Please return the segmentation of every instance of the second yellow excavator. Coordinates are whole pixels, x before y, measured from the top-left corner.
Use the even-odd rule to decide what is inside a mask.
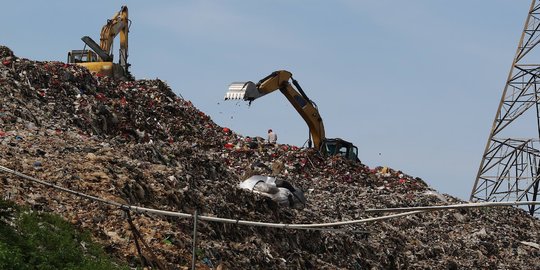
[[[68,53],[68,63],[74,63],[88,68],[94,74],[112,77],[116,79],[133,79],[128,69],[130,65],[127,61],[128,55],[128,35],[130,23],[128,16],[128,10],[127,6],[122,6],[120,10],[102,27],[99,46],[91,37],[87,36],[81,37],[82,41],[92,50],[82,49],[84,50],[73,50]],[[119,63],[113,63],[113,41],[117,35],[120,35]]]
[[[250,81],[246,82],[234,82],[229,86],[229,90],[225,96],[225,100],[232,99],[242,99],[251,102],[254,100],[279,89],[281,93],[285,96],[304,120],[309,127],[310,135],[308,142],[309,147],[312,147],[311,143],[313,139],[313,146],[322,153],[326,155],[340,155],[350,160],[359,161],[358,156],[358,148],[349,142],[339,138],[330,139],[325,137],[325,131],[323,122],[316,105],[305,93],[289,71],[283,70],[279,70],[274,72],[262,79],[256,84]]]

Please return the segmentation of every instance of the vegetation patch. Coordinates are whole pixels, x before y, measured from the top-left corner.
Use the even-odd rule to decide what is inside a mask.
[[[101,246],[91,241],[91,235],[87,232],[80,232],[69,223],[56,215],[38,212],[19,207],[11,202],[0,200],[0,269],[93,269],[130,269],[107,255]]]

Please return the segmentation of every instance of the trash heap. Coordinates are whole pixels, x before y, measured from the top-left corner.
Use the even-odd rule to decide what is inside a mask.
[[[16,57],[8,47],[0,47],[0,165],[61,187],[116,203],[193,214],[251,221],[288,224],[323,223],[357,220],[375,216],[364,209],[462,203],[458,199],[438,193],[423,181],[398,170],[384,167],[373,168],[335,156],[323,158],[314,150],[284,144],[270,145],[261,142],[249,148],[245,137],[213,122],[210,117],[178,96],[161,80],[114,81],[105,77],[94,77],[84,67],[58,62],[39,62]],[[310,230],[298,230],[197,221],[196,265],[198,269],[373,269],[540,269],[540,223],[522,210],[509,207],[429,212],[381,221]],[[138,240],[146,265],[175,269],[190,268],[192,252],[193,219],[130,212],[39,184],[5,172],[0,172],[0,195],[35,210],[58,213],[80,228],[90,230],[96,239],[104,244],[109,252],[135,266],[142,266],[129,219],[141,236]],[[257,174],[274,176],[304,190],[307,203],[302,210],[279,206],[269,198],[238,188],[240,181]]]

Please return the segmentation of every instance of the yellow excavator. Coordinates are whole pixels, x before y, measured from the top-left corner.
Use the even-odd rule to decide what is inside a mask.
[[[279,89],[292,105],[304,120],[309,127],[310,135],[307,146],[312,147],[312,141],[314,147],[325,155],[340,155],[350,160],[359,161],[358,156],[358,148],[349,142],[339,138],[326,138],[323,121],[320,115],[316,105],[305,93],[298,83],[292,76],[291,72],[284,70],[279,70],[274,72],[262,79],[256,84],[250,81],[246,82],[233,82],[229,87],[229,89],[225,96],[225,100],[236,99],[242,99],[251,103],[252,101],[272,92]]]
[[[122,6],[120,10],[102,27],[99,46],[91,37],[87,36],[81,38],[85,45],[84,50],[73,50],[69,52],[67,62],[77,64],[86,67],[91,72],[99,76],[108,76],[117,79],[133,79],[128,69],[130,65],[127,61],[128,55],[128,35],[130,24],[128,17],[128,10],[127,6]],[[117,35],[120,35],[119,63],[113,63],[113,41]],[[90,49],[86,49],[86,44]]]

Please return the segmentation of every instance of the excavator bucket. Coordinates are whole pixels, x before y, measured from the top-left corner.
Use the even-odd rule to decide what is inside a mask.
[[[264,95],[260,93],[254,82],[249,81],[247,82],[234,82],[230,84],[229,89],[224,98],[225,100],[234,99],[242,99],[246,101],[252,101]]]

